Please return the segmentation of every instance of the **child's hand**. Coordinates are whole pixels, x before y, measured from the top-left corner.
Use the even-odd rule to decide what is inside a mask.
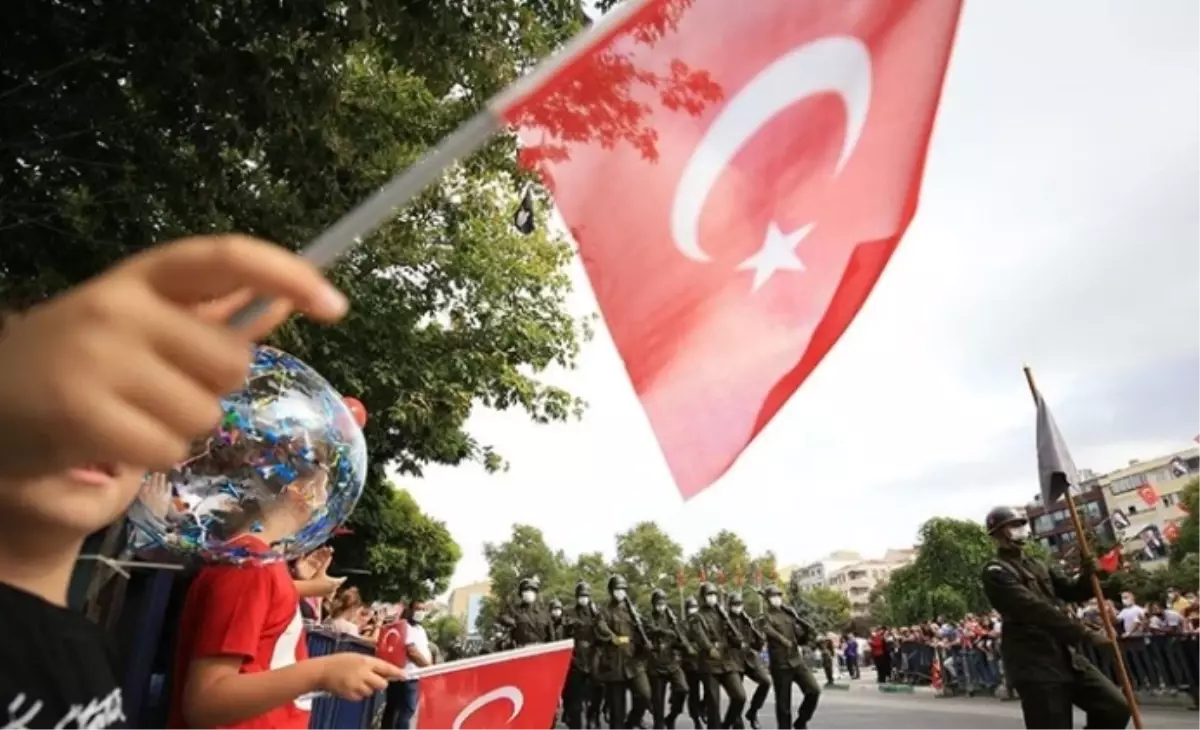
[[[266,333],[260,323],[250,331],[233,332],[219,319],[256,294],[279,300],[265,320],[276,325],[293,307],[320,320],[333,321],[345,314],[346,300],[309,263],[280,247],[240,236],[193,238],[161,246],[133,257],[105,273],[9,321],[0,335],[0,460],[2,476],[31,477],[98,463],[120,463],[148,469],[169,468],[186,454],[190,441],[213,427],[221,416],[218,398],[241,387],[250,362],[252,338]]]
[[[150,513],[161,520],[165,520],[168,516],[170,510],[172,493],[165,474],[161,472],[153,472],[146,477],[140,489],[139,496],[143,504]]]
[[[340,698],[355,701],[359,701],[387,688],[389,681],[407,680],[405,672],[391,663],[372,656],[350,652],[340,652],[315,659],[322,663],[320,678],[320,688]]]

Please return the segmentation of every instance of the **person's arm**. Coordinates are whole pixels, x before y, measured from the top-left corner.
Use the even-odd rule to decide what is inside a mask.
[[[1055,566],[1048,569],[1055,594],[1062,600],[1073,603],[1078,602],[1085,602],[1094,596],[1092,589],[1091,579],[1095,572],[1093,563],[1085,560],[1078,575],[1072,578],[1067,576]]]
[[[770,639],[774,640],[785,647],[790,647],[795,641],[786,636],[779,630],[775,627],[774,622],[768,618],[762,622],[761,628],[764,634]]]
[[[183,700],[183,715],[189,726],[199,728],[230,725],[265,714],[319,688],[322,683],[324,657],[307,660],[267,672],[240,673],[244,659],[240,656],[213,656],[194,659],[190,665]]]
[[[1065,643],[1074,644],[1088,639],[1091,632],[1081,623],[1068,616],[1052,603],[1032,591],[1017,579],[1012,570],[992,562],[983,570],[983,582],[985,593],[992,605],[1004,615],[1021,615],[1024,621],[1039,625]]]
[[[325,598],[331,596],[343,582],[346,578],[331,578],[327,576],[319,576],[312,579],[305,580],[293,579],[293,584],[302,598]]]
[[[407,632],[406,641],[406,653],[409,659],[418,667],[428,667],[432,662],[432,657],[416,645],[416,632],[413,628]]]

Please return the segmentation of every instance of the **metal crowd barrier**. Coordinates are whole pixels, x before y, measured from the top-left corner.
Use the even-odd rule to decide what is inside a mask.
[[[314,700],[310,720],[310,728],[314,730],[356,730],[379,727],[378,721],[384,706],[384,693],[380,692],[363,701],[355,702],[322,696]],[[318,626],[306,626],[310,658],[345,651],[374,655],[374,647],[356,638],[333,632]]]
[[[918,642],[903,642],[893,650],[891,682],[919,686],[930,686],[932,679],[932,667],[935,656],[940,662],[943,690],[946,694],[961,695],[992,694],[1005,686],[1005,678],[999,652],[963,646],[937,647]],[[1143,696],[1154,696],[1186,692],[1196,702],[1200,642],[1195,634],[1166,636],[1125,637],[1120,640],[1120,647],[1135,690]],[[1117,681],[1113,654],[1089,647],[1084,651],[1088,659],[1111,679]]]

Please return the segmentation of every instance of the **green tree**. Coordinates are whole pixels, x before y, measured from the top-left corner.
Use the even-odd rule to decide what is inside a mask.
[[[465,633],[461,621],[452,615],[440,613],[423,622],[430,641],[438,646],[444,657],[453,658],[457,653],[456,644],[464,637]]]
[[[515,599],[519,582],[523,578],[539,578],[543,597],[564,596],[573,586],[575,579],[566,556],[562,551],[553,551],[547,544],[541,530],[533,526],[516,524],[509,539],[501,544],[484,543],[484,555],[489,567],[491,594],[482,601],[477,627],[481,634],[489,634],[496,620]]]
[[[945,518],[935,518],[926,522],[919,530],[919,547],[917,556],[913,562],[892,572],[885,590],[885,596],[894,620],[900,623],[914,623],[935,617],[941,611],[981,612],[989,609],[990,605],[984,595],[980,576],[985,564],[995,553],[994,545],[983,526],[975,522]]]
[[[670,597],[677,593],[676,574],[682,560],[683,548],[669,536],[654,522],[648,521],[639,523],[616,537],[616,559],[613,566],[614,571],[622,575],[629,582],[631,595],[643,611],[650,611],[650,594],[656,587],[665,590]]]
[[[810,620],[814,620],[816,627],[823,632],[841,632],[850,620],[851,603],[848,598],[836,590],[821,585],[810,590],[798,592],[794,597],[794,601],[798,606],[800,610],[810,612]]]
[[[336,569],[366,570],[364,574],[354,574],[352,581],[368,600],[380,600],[392,602],[431,598],[446,590],[461,552],[444,523],[426,516],[408,492],[388,486],[384,489],[372,490],[366,494],[350,520],[352,534],[334,539]]]
[[[1171,551],[1171,566],[1177,566],[1182,564],[1188,556],[1195,556],[1200,553],[1200,488],[1200,479],[1194,478],[1185,485],[1180,493],[1180,507],[1185,513],[1184,519],[1178,523],[1178,534]]]

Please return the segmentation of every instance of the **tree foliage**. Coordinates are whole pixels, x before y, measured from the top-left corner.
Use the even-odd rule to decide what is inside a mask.
[[[851,616],[851,602],[845,595],[833,589],[821,585],[809,590],[798,592],[796,602],[802,608],[807,607],[811,613],[810,618],[819,630],[825,632],[842,632],[850,622]]]
[[[335,569],[365,570],[364,574],[353,574],[352,581],[368,599],[393,602],[429,599],[446,590],[461,552],[444,523],[426,516],[407,491],[389,487],[367,491],[348,523],[353,533],[334,539]],[[362,534],[371,535],[370,541],[364,540]]]
[[[514,525],[511,537],[502,543],[485,545],[484,554],[489,566],[490,595],[483,603],[477,629],[482,633],[488,633],[502,610],[516,599],[517,587],[521,578],[537,576],[541,582],[541,599],[559,598],[565,602],[573,601],[574,586],[579,579],[588,581],[596,598],[603,598],[610,575],[619,574],[628,580],[631,597],[641,610],[648,611],[651,592],[660,587],[677,603],[681,592],[677,582],[679,575],[684,578],[683,595],[696,595],[699,583],[699,567],[704,566],[710,580],[718,584],[717,572],[726,575],[725,590],[750,590],[760,567],[765,582],[775,572],[775,555],[770,552],[751,560],[746,544],[734,533],[722,530],[693,554],[685,557],[683,548],[653,522],[642,522],[615,536],[611,561],[599,552],[584,553],[572,560],[564,552],[551,549],[540,530],[527,525]],[[752,609],[757,608],[755,595],[747,595],[746,600]]]
[[[928,620],[940,615],[950,619],[958,619],[968,612],[982,612],[990,609],[980,578],[984,565],[994,554],[994,546],[984,527],[976,522],[944,518],[935,518],[926,522],[919,530],[919,549],[914,562],[893,571],[880,597],[880,611],[885,610],[891,624],[910,624]]]
[[[1180,494],[1180,507],[1185,513],[1184,519],[1179,522],[1177,539],[1172,546],[1171,557],[1171,566],[1179,566],[1190,556],[1200,555],[1200,491],[1200,479],[1194,478],[1185,485]]]

